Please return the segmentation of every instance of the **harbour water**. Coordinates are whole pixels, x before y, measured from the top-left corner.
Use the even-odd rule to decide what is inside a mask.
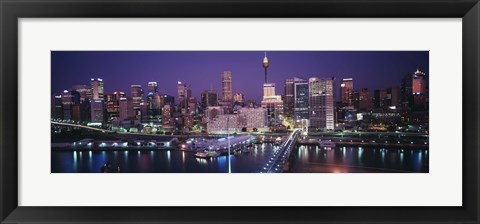
[[[104,151],[98,150],[84,150],[80,151],[66,150],[53,150],[51,156],[52,162],[51,173],[99,173],[102,166],[108,162],[111,166],[107,171],[125,173],[224,173],[228,172],[227,156],[220,156],[216,158],[195,158],[195,152],[176,150],[144,150],[140,151],[132,150],[113,150],[105,149]],[[427,149],[392,149],[352,147],[337,147],[330,149],[324,149],[317,146],[310,146],[302,145],[293,151],[289,172],[300,173],[331,173],[335,172],[346,173],[363,172],[367,173],[376,172],[429,172],[429,153]],[[249,152],[230,156],[231,165],[233,173],[258,173],[279,147],[270,143],[256,144]]]

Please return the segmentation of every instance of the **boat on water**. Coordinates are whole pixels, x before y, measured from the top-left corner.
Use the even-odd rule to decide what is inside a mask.
[[[207,151],[203,151],[195,153],[195,157],[198,158],[207,158],[218,157],[221,153],[217,151],[209,150],[205,150]]]
[[[319,140],[319,145],[320,147],[329,148],[334,148],[336,146],[335,142],[334,142],[330,140]]]

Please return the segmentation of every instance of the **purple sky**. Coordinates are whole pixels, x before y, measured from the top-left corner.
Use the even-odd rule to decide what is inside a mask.
[[[89,84],[91,78],[103,78],[106,95],[115,91],[123,91],[130,96],[130,84],[141,84],[146,92],[147,82],[152,81],[158,82],[159,93],[165,93],[177,97],[177,81],[179,80],[190,85],[194,96],[198,99],[203,90],[214,88],[221,95],[221,80],[220,75],[223,70],[232,70],[233,82],[233,93],[239,92],[244,94],[246,99],[254,98],[258,103],[262,97],[262,87],[264,76],[264,71],[262,65],[264,51],[52,51],[52,93],[58,93],[76,84]],[[267,51],[270,64],[268,72],[268,81],[276,84],[276,94],[284,94],[284,80],[296,76],[306,78],[314,76],[321,77],[336,77],[337,100],[340,82],[342,78],[354,78],[354,89],[358,90],[362,88],[376,89],[400,86],[401,80],[407,73],[414,72],[417,67],[429,75],[429,51],[424,51]]]

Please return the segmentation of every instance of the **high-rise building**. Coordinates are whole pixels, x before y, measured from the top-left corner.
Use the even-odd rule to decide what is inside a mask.
[[[179,80],[177,84],[178,90],[179,107],[186,110],[188,106],[188,100],[191,95],[191,91],[187,86],[186,84],[181,82]]]
[[[244,95],[241,93],[236,93],[234,96],[234,104],[237,105],[243,105],[244,103]]]
[[[151,117],[149,118],[153,118],[159,115],[160,115],[163,105],[163,97],[156,92],[149,92],[147,96],[147,115]]]
[[[201,105],[203,109],[207,109],[205,108],[212,106],[217,106],[218,104],[218,95],[217,91],[213,90],[206,90],[202,92],[201,97]]]
[[[134,118],[135,116],[133,105],[133,100],[132,98],[128,98],[124,97],[119,99],[119,119],[122,121]]]
[[[99,99],[95,100],[91,100],[90,104],[91,110],[91,120],[92,122],[96,122],[103,123],[104,121],[104,113],[105,107],[104,109],[104,104],[103,100]]]
[[[148,82],[147,87],[148,94],[149,93],[157,93],[158,91],[158,86],[157,82]]]
[[[137,106],[142,102],[144,97],[144,93],[142,88],[141,85],[131,85],[131,96],[134,104],[138,105]]]
[[[372,110],[373,108],[373,102],[372,95],[368,88],[362,88],[361,91],[358,92],[358,99],[356,107],[359,112],[363,112]]]
[[[170,131],[174,129],[175,125],[173,117],[172,108],[170,104],[166,104],[162,109],[162,128],[166,130],[170,130]]]
[[[73,120],[72,114],[73,112],[73,105],[81,103],[80,102],[80,94],[77,92],[73,90],[64,90],[62,94],[61,95],[61,99],[63,111],[63,119],[66,120]]]
[[[412,78],[412,87],[413,101],[412,110],[415,111],[424,111],[428,110],[428,84],[427,75],[423,72],[418,69],[417,70],[413,75]]]
[[[387,109],[389,108],[396,107],[400,106],[400,100],[401,96],[400,89],[399,87],[391,87],[393,88],[379,89],[374,91],[374,95],[373,100],[375,108]]]
[[[196,112],[197,106],[197,102],[195,98],[191,96],[190,98],[189,96],[188,103],[188,110],[189,114],[192,114]],[[192,121],[193,123],[193,119],[192,117]]]
[[[323,130],[333,130],[335,126],[335,120],[334,115],[335,111],[334,100],[334,78],[326,78],[310,77],[309,80],[309,122],[310,128],[318,129]]]
[[[309,99],[309,85],[308,80],[303,79],[301,78],[295,77],[294,80],[294,116],[295,126],[300,128],[301,124],[302,124],[302,120],[309,119],[308,103]]]
[[[165,105],[169,104],[167,105],[170,105],[172,108],[175,104],[174,96],[168,95],[164,94],[166,95],[163,95],[163,104]]]
[[[233,96],[232,85],[232,75],[231,71],[223,71],[221,75],[222,85],[222,99],[223,101],[232,103]]]
[[[91,85],[92,99],[96,100],[99,99],[104,99],[104,83],[102,79],[98,78],[94,79],[93,77],[91,80]]]
[[[351,78],[346,78],[342,79],[342,82],[340,86],[341,100],[342,103],[347,106],[352,106],[353,104],[353,91],[354,93],[353,86],[353,79]]]
[[[266,109],[267,113],[267,118],[270,125],[274,124],[278,124],[282,123],[283,119],[283,113],[284,105],[280,95],[275,95],[275,84],[273,83],[266,83],[262,86],[264,86],[264,95],[261,104],[262,108]]]
[[[77,91],[80,95],[80,101],[81,103],[87,100],[91,99],[92,95],[92,88],[87,85],[74,85],[73,87],[72,85],[72,90]]]
[[[285,79],[284,98],[284,116],[289,119],[293,119],[294,115],[294,90],[295,88],[293,79],[287,79],[286,81]]]
[[[51,114],[52,112],[51,117],[55,119],[63,119],[63,111],[62,100],[62,96],[61,94],[59,95],[54,95],[52,98],[52,104],[51,102],[52,107]]]

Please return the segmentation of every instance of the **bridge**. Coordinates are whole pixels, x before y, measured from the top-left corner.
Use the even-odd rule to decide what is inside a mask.
[[[301,133],[301,129],[295,129],[288,137],[280,146],[280,149],[275,152],[265,165],[260,172],[261,173],[280,173],[284,171],[289,159],[291,153],[294,149],[297,141]]]

